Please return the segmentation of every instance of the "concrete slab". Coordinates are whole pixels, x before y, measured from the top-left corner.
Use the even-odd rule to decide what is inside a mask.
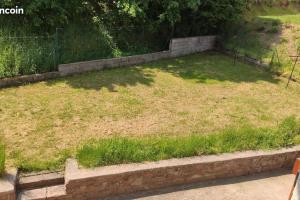
[[[115,200],[127,200],[131,199],[140,200],[255,200],[287,200],[295,177],[295,176],[289,173],[291,172],[286,170],[276,171],[277,172],[264,173],[256,175],[213,181],[189,185],[173,187],[165,189],[148,192],[139,193],[126,196],[122,196],[114,199]]]

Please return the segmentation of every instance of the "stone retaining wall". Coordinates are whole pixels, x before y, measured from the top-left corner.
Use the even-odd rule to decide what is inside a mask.
[[[68,161],[67,172],[65,178],[66,182],[65,185],[67,194],[72,200],[81,199],[96,199],[135,192],[148,190],[183,184],[187,184],[197,182],[225,178],[235,177],[291,167],[296,158],[300,156],[300,151],[296,148],[278,151],[266,152],[250,152],[227,154],[215,156],[208,156],[189,158],[168,160],[144,164],[133,164],[105,167],[93,169],[82,169],[78,168],[76,161],[72,160]]]
[[[167,160],[138,164],[130,164],[102,167],[91,169],[85,169],[79,167],[76,160],[71,159],[67,161],[65,172],[65,185],[50,187],[43,194],[43,199],[60,200],[87,200],[98,199],[149,190],[184,184],[212,180],[242,176],[285,168],[291,168],[296,158],[300,157],[300,146],[292,148],[266,152],[258,151],[254,151],[217,155]],[[0,200],[11,200],[15,199],[15,178],[4,179],[4,184],[0,180]],[[42,199],[40,193],[34,198],[34,192],[30,193],[31,200],[32,199]],[[39,189],[43,192],[44,189]]]

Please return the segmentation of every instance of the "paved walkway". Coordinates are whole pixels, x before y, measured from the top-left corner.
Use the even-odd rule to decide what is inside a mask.
[[[136,194],[129,196],[116,198],[115,200],[127,200],[131,199],[140,200],[287,200],[291,188],[295,177],[295,176],[288,173],[291,171],[277,171],[279,172],[267,173],[250,176],[229,179],[217,181],[213,181],[202,183],[185,186],[174,187],[166,189],[159,190],[151,192],[147,192]]]

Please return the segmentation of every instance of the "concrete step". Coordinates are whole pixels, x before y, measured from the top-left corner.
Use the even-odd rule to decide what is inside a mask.
[[[45,187],[37,189],[25,190],[20,191],[20,192],[18,195],[17,200],[46,200],[44,199],[51,200],[58,200],[67,199],[65,187],[64,185],[57,185],[55,186]]]
[[[48,173],[35,175],[29,176],[23,176],[19,178],[17,185],[18,190],[22,190],[35,189],[44,187],[57,185],[64,184],[64,175],[61,173],[55,172],[53,173]]]

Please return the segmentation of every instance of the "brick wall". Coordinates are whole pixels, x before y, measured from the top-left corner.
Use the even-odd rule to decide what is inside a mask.
[[[214,49],[216,38],[216,36],[199,36],[201,37],[182,38],[172,39],[170,43],[170,49],[167,51],[158,52],[154,53],[124,57],[108,59],[103,59],[91,61],[66,64],[59,65],[59,71],[61,76],[65,76],[73,74],[84,73],[82,72],[101,70],[105,68],[110,68],[127,66],[145,63],[162,59],[173,57],[181,56],[193,53],[205,51]]]

